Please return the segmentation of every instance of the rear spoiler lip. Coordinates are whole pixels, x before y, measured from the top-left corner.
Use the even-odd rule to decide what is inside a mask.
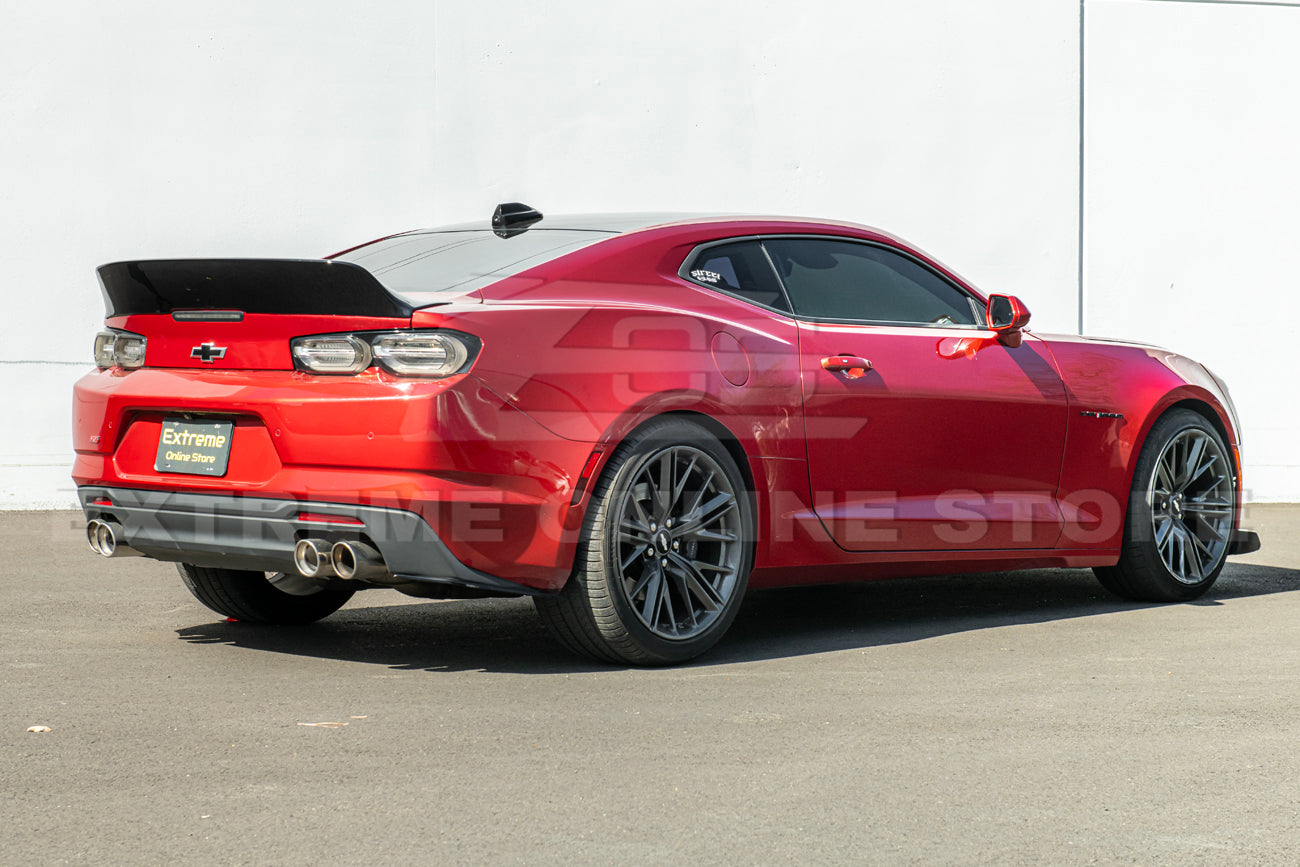
[[[114,262],[100,266],[97,270],[108,318],[140,314],[166,314],[178,310],[223,309],[253,313],[338,315],[409,319],[416,308],[389,291],[372,273],[355,263],[317,259],[158,259]]]

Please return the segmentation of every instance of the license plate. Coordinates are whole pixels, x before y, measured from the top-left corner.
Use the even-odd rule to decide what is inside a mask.
[[[232,438],[233,422],[200,422],[166,417],[163,421],[154,468],[159,472],[214,476],[224,476],[227,469]]]

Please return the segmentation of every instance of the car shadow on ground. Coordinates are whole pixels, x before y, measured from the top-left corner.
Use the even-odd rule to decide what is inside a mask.
[[[689,667],[705,667],[918,641],[967,631],[1073,619],[1155,606],[1118,599],[1101,588],[1089,570],[1046,569],[1021,572],[892,580],[856,584],[752,591],[729,632],[715,649]],[[400,670],[437,672],[472,671],[545,674],[608,671],[612,667],[575,657],[549,638],[527,599],[494,599],[347,608],[319,623],[303,627],[270,627],[223,621],[177,629],[183,641],[355,662]],[[1217,605],[1229,600],[1300,590],[1300,570],[1230,563],[1209,593],[1189,605]]]

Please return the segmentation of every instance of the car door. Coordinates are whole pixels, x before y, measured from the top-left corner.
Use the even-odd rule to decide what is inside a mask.
[[[1015,349],[997,342],[975,297],[909,255],[884,245],[821,237],[766,238],[763,243],[783,283],[799,325],[808,471],[816,512],[838,545],[852,551],[901,551],[1052,548],[1060,535],[1061,516],[1056,499],[1066,428],[1066,395],[1044,343],[1029,335]]]

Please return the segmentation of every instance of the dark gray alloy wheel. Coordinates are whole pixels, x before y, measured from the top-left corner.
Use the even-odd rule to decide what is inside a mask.
[[[183,582],[199,602],[217,613],[245,622],[284,625],[304,624],[319,620],[337,611],[351,598],[356,590],[289,573],[272,573],[199,567],[189,564],[177,564]]]
[[[571,650],[602,660],[643,665],[670,664],[691,659],[715,645],[733,621],[743,597],[751,567],[752,507],[742,478],[727,450],[703,428],[677,418],[651,423],[634,434],[615,453],[592,494],[574,573],[559,596],[536,599],[537,610],[552,633]]]
[[[1229,451],[1217,430],[1200,414],[1180,408],[1161,417],[1153,427],[1139,457],[1130,498],[1121,557],[1118,565],[1094,570],[1102,584],[1120,596],[1143,601],[1186,601],[1200,596],[1211,587],[1224,566],[1233,529],[1236,498],[1236,477]]]

